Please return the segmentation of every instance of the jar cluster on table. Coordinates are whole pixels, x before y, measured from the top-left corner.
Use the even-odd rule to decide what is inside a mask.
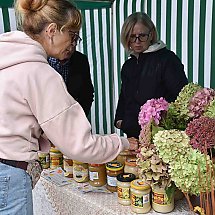
[[[136,157],[130,154],[126,151],[120,153],[118,157],[114,160],[105,164],[90,164],[81,162],[76,160],[72,160],[67,157],[60,152],[57,148],[51,146],[50,153],[45,153],[39,152],[38,154],[40,162],[43,168],[46,169],[48,168],[53,169],[60,167],[64,169],[64,176],[67,177],[72,178],[78,183],[90,182],[88,183],[94,187],[100,187],[104,186],[111,192],[117,192],[118,200],[119,204],[126,206],[130,205],[131,210],[136,213],[148,213],[151,209],[151,205],[154,206],[153,209],[159,212],[164,212],[166,213],[172,211],[174,208],[174,203],[169,206],[169,210],[162,207],[168,205],[164,201],[164,193],[160,192],[154,193],[152,194],[150,185],[149,185],[141,179],[138,178],[138,169],[136,163]]]

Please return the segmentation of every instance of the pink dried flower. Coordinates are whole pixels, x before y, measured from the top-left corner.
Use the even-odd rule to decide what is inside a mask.
[[[163,112],[166,112],[168,109],[169,103],[162,97],[158,99],[153,99],[147,100],[147,102],[142,106],[141,106],[139,115],[138,120],[138,121],[141,126],[142,129],[144,126],[145,125],[152,120],[154,121],[156,125],[158,125],[162,117]]]
[[[186,133],[190,138],[190,143],[194,149],[199,149],[202,153],[207,152],[207,149],[214,147],[215,143],[215,119],[213,118],[205,117],[201,117],[197,119],[195,119],[189,123],[185,131]]]
[[[191,99],[188,106],[189,114],[188,114],[190,117],[197,118],[201,116],[204,112],[206,107],[208,106],[215,96],[215,90],[208,88],[205,88],[198,90],[195,94]]]

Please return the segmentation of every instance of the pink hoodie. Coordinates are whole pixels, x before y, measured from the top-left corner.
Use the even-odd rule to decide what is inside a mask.
[[[91,127],[81,107],[68,93],[61,77],[47,62],[47,56],[45,51],[41,45],[22,32],[16,31],[0,35],[0,158],[13,160],[26,161],[37,159],[37,152],[39,148],[38,140],[41,135],[41,128],[46,135],[55,146],[59,148],[62,153],[72,159],[90,163],[104,163],[112,160],[122,151],[129,148],[129,143],[126,138],[121,138],[115,134],[102,136],[91,134]]]

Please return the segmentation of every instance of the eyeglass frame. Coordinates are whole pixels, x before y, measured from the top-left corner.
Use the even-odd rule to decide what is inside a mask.
[[[71,42],[73,43],[74,41],[77,45],[78,44],[82,41],[82,39],[77,32],[76,32],[69,30],[68,31],[68,32],[71,38]]]
[[[148,34],[142,33],[138,34],[138,36],[135,35],[136,34],[132,34],[130,35],[129,40],[130,43],[135,43],[137,40],[138,38],[139,42],[146,42],[148,39],[151,32],[151,30]],[[142,40],[140,39],[141,35],[143,37],[147,36],[147,39],[146,40]],[[136,38],[133,40],[135,41],[131,41],[131,38]],[[132,35],[134,36],[132,37],[131,37]]]

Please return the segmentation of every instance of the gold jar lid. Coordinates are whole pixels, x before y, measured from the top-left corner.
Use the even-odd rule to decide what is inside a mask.
[[[143,181],[141,180],[143,179],[135,179],[137,180],[133,180],[131,183],[131,188],[133,188],[137,190],[145,190],[150,189],[150,185]]]

